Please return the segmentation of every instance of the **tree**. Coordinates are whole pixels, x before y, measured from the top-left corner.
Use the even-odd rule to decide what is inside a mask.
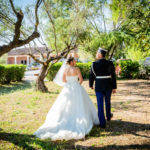
[[[130,44],[131,46],[131,50],[136,52],[134,53],[137,54],[139,53],[139,59],[150,55],[150,42],[149,44],[150,36],[150,3],[146,0],[142,0],[144,1],[139,1],[138,3],[129,9],[126,20],[122,26],[121,30],[125,33],[131,36],[133,39]]]
[[[32,48],[30,48],[30,52],[29,54],[34,60],[42,65],[42,67],[39,75],[36,82],[36,90],[38,90],[42,92],[47,92],[48,90],[46,86],[45,85],[44,80],[47,75],[48,71],[52,65],[58,61],[60,59],[66,57],[68,53],[78,47],[78,39],[82,31],[83,27],[81,23],[82,23],[84,17],[79,16],[82,14],[81,10],[77,10],[80,6],[80,4],[77,5],[73,3],[68,2],[58,1],[57,3],[53,0],[49,0],[47,1],[43,0],[42,10],[41,11],[42,17],[40,17],[39,31],[41,32],[41,37],[38,39],[43,46],[45,47],[45,51],[46,55],[45,57],[42,52],[40,52],[40,49],[38,49],[36,41],[34,39],[34,49],[40,53],[42,58],[42,60],[36,59],[36,57],[34,57],[34,53],[32,52]],[[45,24],[44,29],[42,22]],[[31,44],[30,47],[32,47]]]
[[[118,30],[124,34],[124,36],[128,37],[128,40],[125,40],[124,43],[124,48],[123,50],[126,57],[136,60],[139,60],[145,58],[145,57],[150,55],[149,48],[150,50],[150,43],[149,45],[150,35],[150,4],[148,0],[130,0],[126,1],[126,0],[121,1],[115,0],[114,1],[112,0],[111,7],[113,19],[116,24],[117,27],[118,25]]]
[[[14,5],[12,0],[10,0],[10,3],[7,3],[7,1],[3,2],[3,8],[7,8],[7,10],[11,10],[6,6],[10,6],[7,4],[11,4],[10,7],[13,11],[13,12],[7,14],[7,12],[3,13],[3,9],[0,16],[3,20],[2,25],[3,25],[0,29],[1,30],[3,31],[3,36],[1,33],[1,37],[4,37],[4,34],[5,34],[5,39],[7,39],[9,35],[7,34],[13,31],[15,31],[13,39],[8,45],[2,45],[4,46],[0,48],[5,52],[8,52],[9,50],[7,46],[11,49],[20,46],[24,45],[26,47],[28,46],[24,44],[28,44],[30,51],[29,49],[29,54],[34,60],[42,65],[42,67],[39,75],[36,82],[36,90],[38,90],[42,92],[47,92],[48,90],[46,86],[45,85],[44,80],[51,66],[60,59],[66,56],[71,50],[76,48],[77,40],[79,31],[78,30],[79,28],[72,29],[72,25],[68,26],[64,23],[68,23],[73,25],[73,23],[75,16],[71,18],[71,11],[73,14],[73,3],[67,3],[69,2],[64,3],[63,1],[59,2],[58,4],[52,0],[47,1],[43,0],[42,4],[42,1],[38,0],[34,9],[30,6],[26,7],[26,11],[25,12],[26,16],[23,22],[23,14],[21,10],[15,9]],[[40,50],[39,48],[38,50],[37,42],[42,44],[45,48],[46,55],[44,56]],[[42,58],[41,60],[37,59],[34,55],[33,49],[34,49],[40,53]],[[64,5],[66,9],[70,9],[70,12],[69,10],[64,13],[57,10],[55,8],[60,9],[58,8],[64,9]],[[9,26],[14,23],[15,18],[14,18],[13,14],[19,18],[14,26],[14,28]],[[61,18],[63,25],[64,26],[57,26],[57,20],[58,22]],[[32,34],[31,31],[33,30],[32,24],[31,27],[28,23],[33,24],[34,28],[34,30]],[[38,9],[40,12],[40,16],[39,18],[37,13]],[[62,30],[62,29],[63,29],[67,30],[66,31],[65,35]],[[66,16],[64,15],[68,15],[69,19],[68,20]],[[36,20],[35,24],[32,20]],[[42,9],[39,9],[40,4]],[[7,50],[4,51],[5,46]],[[7,27],[6,29],[4,25],[8,26]],[[77,15],[75,19],[78,19]],[[36,40],[34,38],[38,37]],[[39,38],[40,33],[41,37]],[[21,23],[23,23],[22,27]],[[49,34],[49,36],[45,35]],[[11,16],[8,15],[11,14]],[[22,39],[25,38],[25,40]],[[44,24],[42,23],[45,22]],[[36,29],[39,28],[38,30]],[[46,31],[51,31],[49,32]],[[40,21],[39,20],[40,17]]]
[[[42,4],[42,0],[37,0],[35,7],[35,20],[34,31],[29,36],[24,39],[23,38],[25,33],[23,33],[21,28],[22,26],[24,15],[21,9],[19,10],[16,9],[14,5],[12,0],[9,0],[9,3],[6,2],[8,1],[4,1],[4,2],[1,0],[0,2],[3,4],[0,10],[0,23],[2,26],[0,29],[1,30],[5,31],[3,34],[3,31],[0,35],[2,38],[3,36],[3,41],[6,40],[4,41],[8,40],[4,38],[8,37],[9,30],[13,31],[14,35],[11,35],[14,37],[10,37],[10,41],[5,44],[1,46],[0,47],[0,56],[8,52],[14,48],[22,46],[29,43],[30,42],[36,38],[37,38],[41,35],[38,32],[38,26],[39,22],[38,15],[38,7],[39,9],[41,2]],[[8,14],[9,11],[10,13],[9,6],[12,10],[11,14]],[[7,11],[5,10],[7,7]],[[15,19],[14,17],[15,15]],[[6,37],[5,35],[6,33]]]
[[[32,52],[32,48],[30,48],[30,51],[29,56],[31,56],[34,60],[42,65],[42,67],[40,71],[40,73],[36,81],[36,87],[35,89],[42,92],[48,92],[48,90],[44,82],[45,77],[47,76],[48,72],[52,65],[58,61],[59,59],[64,58],[65,58],[70,51],[76,48],[76,44],[75,46],[73,43],[69,43],[71,44],[68,44],[66,48],[59,53],[60,54],[53,56],[55,55],[51,55],[52,53],[52,52],[44,43],[45,47],[46,56],[44,56],[41,52],[42,60],[37,59]],[[34,49],[40,52],[40,48],[39,50],[37,46],[37,49],[35,46]]]
[[[111,9],[110,5],[112,5],[107,0],[104,0],[100,1],[91,1],[91,3],[89,3],[89,8],[90,8],[87,14],[86,13],[87,32],[83,34],[83,37],[87,39],[81,44],[81,48],[92,54],[94,58],[98,48],[100,47],[104,48],[108,50],[108,54],[107,57],[108,59],[112,59],[112,57],[122,50],[124,41],[127,36],[124,37],[125,34],[119,30],[119,25],[115,25],[115,27],[113,21],[111,14]],[[119,18],[118,21],[119,22],[120,22]]]

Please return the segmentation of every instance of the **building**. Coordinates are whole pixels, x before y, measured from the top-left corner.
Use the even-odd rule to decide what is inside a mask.
[[[32,66],[35,61],[28,55],[30,50],[29,48],[21,48],[17,49],[14,49],[9,52],[8,51],[7,64],[23,64],[28,66]],[[32,50],[32,55],[33,53],[35,57],[39,59],[41,59],[41,55],[40,54],[37,50],[33,49]],[[38,49],[42,52],[44,56],[46,56],[46,52],[45,47],[38,47]]]
[[[29,68],[36,65],[36,66],[40,66],[40,64],[36,62],[28,55],[30,51],[30,49],[28,48],[17,48],[19,49],[14,49],[9,52],[8,51],[7,64],[23,64],[28,66],[26,67],[30,67]],[[32,48],[32,54],[38,59],[42,59],[41,56],[40,52],[42,53],[45,58],[46,58],[47,54],[46,48],[44,47],[39,47],[36,49]],[[76,53],[78,50],[79,49],[75,49],[71,51],[72,54],[75,50]],[[51,55],[55,57],[55,54],[51,54]]]

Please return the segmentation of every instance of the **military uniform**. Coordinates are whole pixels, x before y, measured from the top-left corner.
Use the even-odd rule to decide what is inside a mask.
[[[102,127],[106,127],[106,122],[104,112],[104,99],[105,97],[106,115],[108,122],[111,118],[111,97],[112,89],[116,89],[117,88],[116,79],[115,68],[112,61],[109,61],[103,58],[93,62],[89,75],[89,86],[92,88],[95,80],[95,90],[97,98],[98,110],[98,114],[100,122],[100,126]]]

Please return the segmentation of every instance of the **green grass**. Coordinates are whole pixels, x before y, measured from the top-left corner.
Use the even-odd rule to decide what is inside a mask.
[[[129,115],[126,115],[127,109],[133,111],[133,109],[131,109],[134,105],[137,106],[137,102],[135,101],[131,103],[127,102],[122,102],[120,95],[122,92],[122,90],[118,91],[118,95],[112,97],[112,111],[115,115],[113,121],[107,124],[107,129],[101,129],[97,126],[94,126],[90,133],[82,140],[58,141],[53,142],[49,139],[43,140],[36,138],[33,134],[42,124],[44,121],[47,113],[53,104],[56,98],[61,91],[61,87],[56,86],[53,82],[47,82],[46,84],[49,90],[49,93],[42,93],[34,91],[31,84],[28,82],[21,82],[19,83],[13,83],[9,85],[0,85],[0,150],[14,149],[16,150],[31,149],[35,150],[40,149],[44,150],[71,149],[119,149],[125,149],[132,148],[132,144],[137,144],[137,148],[143,148],[138,146],[140,144],[145,143],[144,149],[145,147],[146,149],[149,143],[146,140],[149,139],[146,134],[149,134],[150,128],[148,124],[149,120],[148,119],[146,123],[144,118],[141,118],[143,123],[134,120],[136,117],[132,120],[131,120]],[[96,99],[94,91],[88,88],[88,82],[84,82],[83,85],[86,89],[90,96],[95,106],[97,106]],[[121,82],[125,82],[120,80],[121,84],[119,84],[123,87],[126,85]],[[149,111],[149,105],[147,104],[147,108],[141,108]],[[123,140],[125,140],[125,142],[128,146],[124,145]],[[120,120],[120,115],[122,112],[122,117]],[[145,139],[140,136],[145,135]],[[131,97],[129,101],[132,101]],[[128,89],[126,92],[129,93]],[[143,106],[140,101],[139,103]],[[148,112],[147,116],[150,114]],[[134,140],[134,143],[131,141]],[[132,103],[132,107],[130,106]],[[137,114],[137,112],[134,113]]]
[[[13,93],[17,91],[23,91],[23,90],[32,88],[32,87],[31,83],[27,82],[13,82],[9,84],[5,84],[1,85],[0,83],[0,95],[8,94]]]

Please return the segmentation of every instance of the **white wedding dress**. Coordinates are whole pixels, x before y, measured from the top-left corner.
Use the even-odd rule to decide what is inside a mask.
[[[61,140],[66,139],[64,140],[76,139],[80,139],[84,138],[86,134],[88,134],[91,130],[94,124],[99,124],[99,121],[96,109],[84,88],[79,84],[77,76],[66,76],[67,82],[51,108],[47,115],[45,122],[45,123],[33,134],[42,139],[46,139],[49,138],[52,140]]]

